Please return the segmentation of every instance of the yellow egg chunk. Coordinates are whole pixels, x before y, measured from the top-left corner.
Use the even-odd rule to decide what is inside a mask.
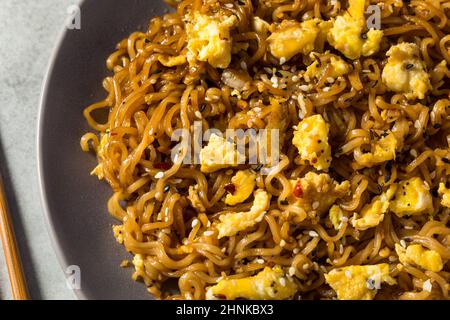
[[[329,213],[329,217],[335,230],[338,230],[341,224],[342,220],[342,219],[345,215],[344,216],[344,212],[338,205],[334,205],[330,208]]]
[[[355,158],[359,164],[365,167],[372,167],[380,163],[391,160],[395,159],[396,155],[396,148],[398,143],[397,139],[394,134],[390,131],[388,131],[386,136],[381,137],[378,141],[371,143],[371,152],[360,154],[359,155],[355,153]]]
[[[331,56],[329,64],[325,64],[323,63],[319,65],[319,61],[315,61],[308,66],[306,71],[304,75],[306,81],[310,81],[310,79],[315,78],[319,79],[324,75],[326,71],[328,71],[327,76],[335,79],[348,73],[350,69],[347,63],[341,58],[337,56]],[[328,70],[329,67],[329,72]]]
[[[424,269],[435,272],[438,272],[442,270],[443,266],[442,258],[437,251],[425,249],[425,248],[418,244],[414,244],[409,246],[405,249],[400,244],[395,244],[395,249],[399,257],[400,262],[403,264],[414,264]]]
[[[389,57],[386,64],[383,69],[382,74],[382,82],[391,90],[398,93],[402,93],[409,99],[414,99],[416,98],[423,99],[428,90],[431,90],[430,76],[426,70],[426,64],[420,59],[419,54],[420,49],[415,43],[401,43],[391,47],[386,54]]]
[[[234,15],[217,18],[200,13],[196,11],[192,14],[186,16],[188,22],[186,24],[187,45],[188,53],[187,57],[190,64],[194,63],[196,60],[208,62],[212,66],[216,68],[227,68],[231,61],[232,39],[230,33],[231,28],[236,24],[237,19]]]
[[[333,289],[336,293],[339,300],[372,300],[377,293],[377,290],[381,288],[381,285],[384,281],[390,285],[396,284],[396,280],[389,275],[389,264],[384,264],[372,265],[354,265],[332,270],[332,271],[325,275],[325,280]]]
[[[221,215],[219,218],[220,222],[216,225],[219,232],[218,239],[222,238],[226,236],[234,236],[239,232],[253,226],[259,222],[261,222],[269,206],[270,199],[268,194],[263,190],[259,189],[254,192],[254,202],[249,212],[245,212],[229,213]]]
[[[417,177],[414,177],[408,180],[401,181],[398,186],[394,199],[391,201],[390,210],[400,217],[410,215],[416,215],[424,213],[433,214],[433,204],[432,197],[429,191],[429,188],[421,178]]]
[[[365,26],[366,21],[364,16],[365,6],[365,0],[349,0],[349,6],[348,11],[336,18],[333,25],[328,34],[328,40],[331,45],[350,59],[357,59],[361,56],[369,56],[375,53],[379,50],[381,40],[383,36],[383,31],[379,30],[371,29],[367,32],[365,41],[361,36]]]
[[[292,142],[297,148],[301,159],[303,163],[308,163],[318,170],[325,170],[329,168],[331,161],[331,149],[328,143],[329,125],[326,123],[321,115],[314,115],[304,119],[298,124],[297,128],[294,132],[294,136]]]
[[[440,182],[438,192],[441,197],[442,197],[441,202],[442,205],[446,207],[450,208],[450,189],[445,187],[445,184]]]
[[[337,199],[341,198],[348,194],[350,187],[350,181],[344,181],[340,184],[332,179],[328,174],[318,174],[314,172],[308,172],[304,177],[296,180],[290,180],[291,185],[294,193],[287,200],[292,204],[302,208],[306,213],[313,212],[320,215],[327,212]],[[298,183],[301,190],[301,194],[295,194],[295,190]]]
[[[396,190],[396,186],[392,185],[386,192],[374,198],[371,203],[364,206],[361,212],[361,218],[352,220],[353,227],[358,230],[366,230],[370,228],[375,227],[384,219],[384,214],[388,211],[389,207],[390,201],[394,195]]]
[[[297,54],[301,53],[306,55],[315,49],[315,42],[318,35],[322,30],[327,30],[329,27],[329,23],[319,19],[312,19],[300,23],[294,20],[284,20],[277,26],[273,26],[273,31],[268,38],[270,53],[275,57],[279,59],[284,59],[287,61]]]
[[[237,172],[235,176],[231,179],[231,183],[235,186],[236,190],[234,194],[228,193],[225,199],[225,203],[232,206],[243,202],[251,195],[254,189],[256,176],[252,171],[248,170],[242,170]]]
[[[241,298],[252,300],[282,300],[292,298],[297,291],[297,285],[289,278],[285,274],[279,266],[272,267],[274,268],[265,267],[263,271],[254,276],[240,279],[224,279],[219,281],[218,284],[208,289],[205,297],[209,300],[213,300],[218,298],[230,300]]]
[[[224,168],[236,166],[238,159],[238,154],[235,143],[227,141],[226,139],[219,136],[215,134],[212,134],[208,142],[208,145],[201,149],[199,156],[201,165],[200,170],[205,173],[210,173]]]
[[[92,170],[90,174],[92,175],[96,175],[99,180],[105,179],[104,178],[104,173],[103,162],[105,150],[106,146],[108,142],[108,134],[103,134],[101,138],[100,143],[96,150],[96,152],[99,164]]]
[[[124,240],[123,227],[122,225],[115,225],[113,226],[112,227],[113,233],[115,238],[118,243],[123,244]]]

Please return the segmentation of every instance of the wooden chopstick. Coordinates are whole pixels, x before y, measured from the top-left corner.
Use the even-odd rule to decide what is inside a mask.
[[[0,175],[0,234],[2,239],[3,249],[10,280],[13,298],[16,300],[28,300],[29,298],[26,285],[25,277],[24,275],[13,227],[11,218],[9,213],[4,189],[3,180]]]

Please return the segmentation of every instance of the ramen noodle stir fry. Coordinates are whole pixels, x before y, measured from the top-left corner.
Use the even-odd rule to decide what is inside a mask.
[[[448,299],[450,279],[450,34],[450,0],[323,1],[303,0],[171,0],[172,13],[153,18],[145,32],[135,32],[119,43],[106,62],[111,74],[102,82],[108,97],[84,109],[84,115],[93,131],[82,136],[81,146],[84,151],[94,150],[99,161],[92,174],[111,185],[113,193],[107,204],[108,210],[118,221],[113,230],[116,240],[132,254],[133,279],[144,282],[152,296],[164,299]],[[266,139],[269,154],[279,153],[278,160],[249,162],[250,138],[244,136],[241,149],[235,148],[238,140],[220,136],[228,129],[259,132],[266,128],[278,136]],[[214,129],[216,133],[197,143],[198,161],[189,160],[194,143],[180,144],[174,137],[180,130],[192,135],[196,126],[203,130]],[[95,117],[102,110],[108,114],[104,123]],[[172,291],[170,283],[176,283],[177,289]]]

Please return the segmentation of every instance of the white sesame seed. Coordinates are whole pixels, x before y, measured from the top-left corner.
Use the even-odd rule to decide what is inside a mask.
[[[224,253],[226,252],[226,247],[225,247],[220,250]]]
[[[280,278],[280,280],[279,281],[281,286],[284,287],[286,286],[286,279],[284,278]]]
[[[401,239],[403,240],[400,240],[400,245],[404,248],[406,248],[406,244],[405,240]]]
[[[404,226],[404,228],[408,230],[412,230],[413,228],[413,226]]]
[[[328,92],[332,89],[329,87],[324,87],[323,90],[324,92]]]
[[[226,2],[225,7],[229,8],[233,8],[234,7],[233,3],[227,3]]]
[[[304,92],[309,91],[310,87],[309,85],[302,85],[298,87],[300,88],[299,89],[302,91],[306,91]]]
[[[157,173],[156,173],[154,177],[157,179],[160,179],[164,177],[164,172],[159,172]]]
[[[410,153],[413,157],[417,157],[418,154],[416,150],[415,149],[411,149],[410,152]]]
[[[289,275],[291,276],[295,275],[295,268],[294,267],[290,267],[288,270]]]
[[[436,171],[432,171],[430,174],[430,178],[433,179],[436,177]]]
[[[264,264],[265,263],[264,259],[256,259],[255,262],[259,264]]]
[[[151,79],[150,82],[150,84],[156,84],[157,82],[157,80],[155,79]]]
[[[309,264],[307,263],[305,263],[302,267],[303,270],[307,270],[309,268]]]
[[[316,231],[310,230],[312,231],[309,231],[308,235],[312,237],[319,237],[319,235]]]
[[[201,119],[202,117],[202,115],[200,111],[195,111],[195,113],[194,113],[197,118]]]
[[[294,126],[292,126],[293,131],[294,130],[298,130],[298,128],[295,124]]]
[[[286,241],[283,239],[282,239],[279,244],[281,246],[279,247],[284,247],[286,245]]]
[[[414,123],[414,127],[417,129],[419,129],[421,127],[419,119],[418,121],[417,119]]]
[[[192,229],[193,228],[199,224],[199,220],[198,219],[194,219],[192,222],[191,227],[192,225]]]
[[[295,75],[292,77],[292,81],[294,82],[298,82],[299,81],[299,77]]]
[[[342,255],[344,251],[344,246],[343,248],[342,242],[339,246],[339,253]]]
[[[281,57],[280,60],[280,64],[282,65],[286,62],[286,58],[285,57]]]
[[[215,233],[212,231],[205,231],[204,234],[204,236],[208,236],[206,237],[211,236]]]
[[[362,72],[365,73],[370,73],[372,72],[368,69],[363,69]]]
[[[352,274],[350,270],[345,270],[345,272],[344,272],[346,277],[349,279],[352,277]]]
[[[395,256],[389,256],[388,260],[391,262],[393,262],[397,260],[397,257]]]
[[[208,220],[207,227],[210,227],[211,226],[211,222],[209,221]]]
[[[320,203],[317,201],[316,201],[312,203],[312,209],[315,210],[319,207]]]
[[[241,61],[241,63],[240,64],[242,69],[247,70],[247,65],[245,61]]]
[[[328,83],[334,83],[335,81],[336,80],[332,77],[328,77],[327,80]]]
[[[293,251],[294,254],[296,254],[300,251],[299,248],[294,248]]]
[[[427,181],[424,181],[424,189],[429,190],[430,190],[430,187]]]
[[[432,290],[432,286],[431,279],[429,279],[423,283],[423,290],[429,292],[433,291]]]

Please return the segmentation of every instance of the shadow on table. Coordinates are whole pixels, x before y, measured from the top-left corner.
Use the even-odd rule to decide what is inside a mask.
[[[8,169],[9,166],[4,156],[3,147],[0,140],[0,173],[3,179],[4,186],[10,214],[11,216],[15,234],[18,245],[27,284],[29,296],[33,299],[41,299],[41,293],[36,276],[36,270],[32,258],[30,248],[28,244],[22,219],[22,215],[19,207],[17,203],[17,197],[14,189],[12,180]],[[5,296],[5,292],[0,292],[0,297]]]

